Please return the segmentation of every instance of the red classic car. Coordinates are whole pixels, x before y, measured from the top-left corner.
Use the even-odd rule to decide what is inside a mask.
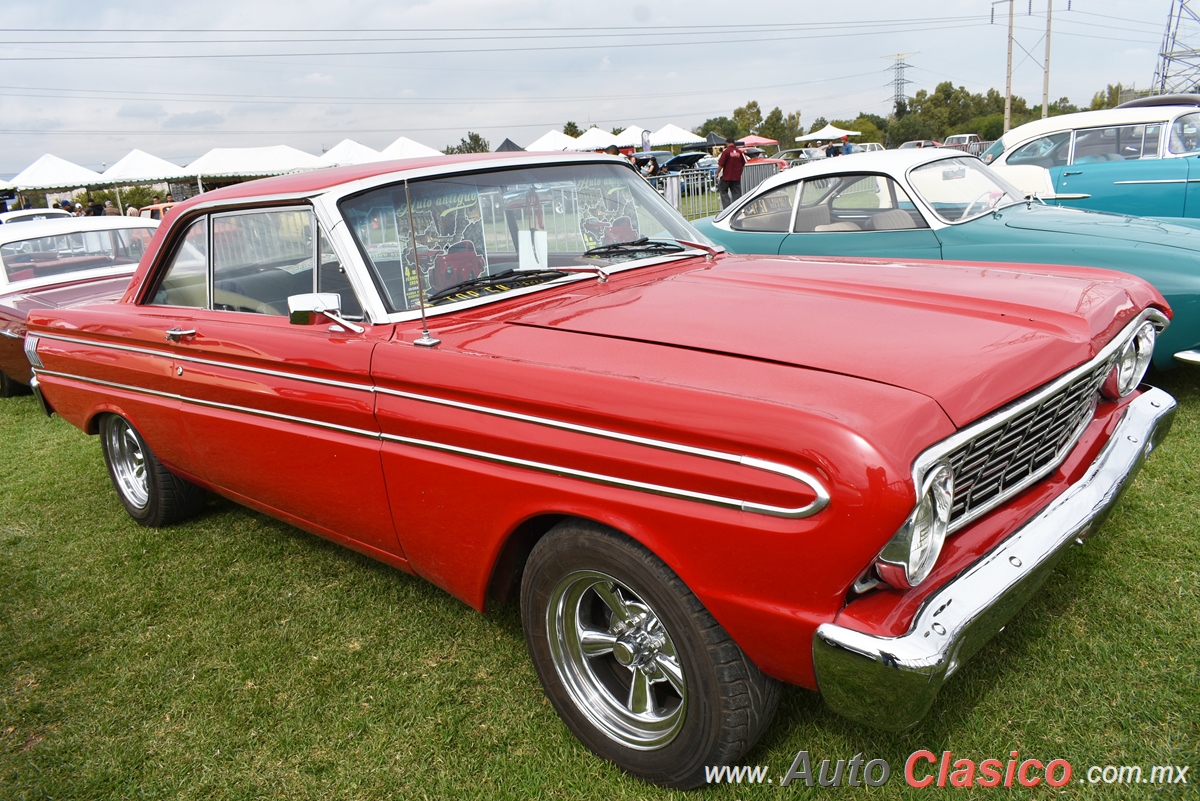
[[[117,495],[135,521],[156,527],[199,512],[210,490],[427,579],[477,609],[518,595],[529,652],[547,694],[566,725],[593,751],[647,781],[685,788],[704,783],[704,766],[738,762],[771,720],[783,681],[818,690],[835,710],[874,725],[902,729],[924,716],[944,681],[1014,615],[1073,541],[1091,534],[1172,422],[1174,400],[1140,381],[1170,310],[1152,286],[1120,273],[1081,268],[730,256],[715,250],[622,161],[605,155],[518,154],[423,159],[327,170],[242,184],[190,199],[175,208],[120,302],[32,314],[26,343],[41,403],[99,440]],[[432,286],[429,273],[454,258],[456,284]]]
[[[0,228],[0,398],[27,393],[32,372],[23,349],[26,316],[30,310],[60,307],[102,300],[118,300],[124,292],[138,261],[148,245],[159,222],[115,217],[74,217],[64,215]]]

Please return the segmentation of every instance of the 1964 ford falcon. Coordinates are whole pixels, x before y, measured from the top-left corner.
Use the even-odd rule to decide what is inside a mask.
[[[717,253],[624,163],[606,156],[515,155],[432,159],[331,170],[239,185],[176,206],[119,303],[32,314],[26,344],[43,404],[99,439],[117,494],[135,521],[159,526],[199,512],[210,490],[419,575],[477,608],[516,594],[536,672],[564,723],[596,753],[648,781],[687,788],[704,782],[704,766],[733,763],[751,748],[772,717],[783,681],[818,690],[842,714],[879,726],[905,728],[926,714],[943,682],[1018,610],[1073,540],[1092,533],[1169,425],[1175,404],[1168,394],[1139,385],[1169,311],[1160,295],[1139,279],[1107,271],[946,263],[878,264],[729,256]]]

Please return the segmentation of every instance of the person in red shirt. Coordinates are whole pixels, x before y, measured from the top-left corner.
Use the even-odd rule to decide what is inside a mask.
[[[722,208],[725,208],[742,195],[741,182],[742,175],[746,160],[744,153],[738,148],[735,141],[731,138],[727,138],[725,147],[718,159],[719,183],[719,191]]]

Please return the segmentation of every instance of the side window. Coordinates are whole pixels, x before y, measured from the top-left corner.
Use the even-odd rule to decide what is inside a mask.
[[[1005,159],[1005,164],[1011,166],[1028,165],[1049,168],[1067,165],[1071,131],[1053,134],[1033,140],[1018,148]]]
[[[171,262],[151,302],[154,305],[178,306],[200,308],[208,308],[208,252],[207,221],[203,218],[190,225],[171,258]]]
[[[736,213],[730,224],[734,230],[773,232],[787,232],[790,226],[797,188],[797,184],[792,183],[766,193],[749,203]]]
[[[929,227],[905,191],[887,176],[852,174],[825,178],[805,183],[793,228],[798,233],[850,232],[923,228]]]
[[[286,315],[289,295],[315,292],[314,258],[315,252],[314,229],[311,211],[306,208],[233,213],[213,216],[213,308],[219,310],[278,315]]]
[[[317,291],[335,293],[340,295],[343,315],[348,318],[361,319],[363,314],[361,304],[355,293],[343,267],[323,228],[318,225],[318,260]]]
[[[1191,113],[1180,117],[1172,124],[1169,142],[1170,153],[1178,154],[1187,154],[1200,152],[1200,113]]]
[[[1133,125],[1086,129],[1082,129],[1076,132],[1072,163],[1076,164],[1154,158],[1158,157],[1158,145],[1163,127],[1161,123]]]

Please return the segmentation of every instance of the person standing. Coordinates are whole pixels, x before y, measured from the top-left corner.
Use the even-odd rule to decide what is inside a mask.
[[[731,138],[726,138],[726,146],[718,158],[719,184],[719,191],[722,209],[726,207],[742,196],[741,180],[746,160],[744,153],[738,148],[735,141]]]
[[[843,135],[841,139],[842,142],[841,147],[841,155],[850,155],[853,151],[853,147],[848,141],[848,135]]]
[[[112,200],[104,200],[103,214],[106,216],[119,216],[120,214],[119,210],[113,206]]]

